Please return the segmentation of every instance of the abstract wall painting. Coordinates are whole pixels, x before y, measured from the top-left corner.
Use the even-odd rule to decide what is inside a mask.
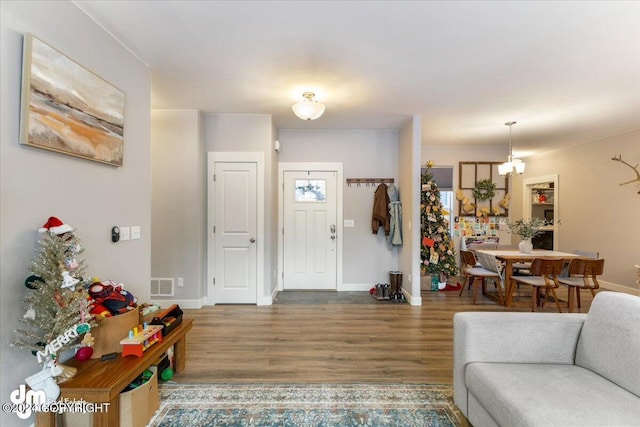
[[[32,35],[27,33],[24,42],[23,75],[20,143],[100,162],[115,166],[123,166],[123,145],[125,93],[87,69]]]

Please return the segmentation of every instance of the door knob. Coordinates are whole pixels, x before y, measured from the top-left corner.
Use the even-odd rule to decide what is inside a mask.
[[[337,239],[336,238],[336,235],[333,234],[329,237],[333,240]]]
[[[255,243],[256,239],[255,241],[255,238],[251,238],[250,241],[251,243]]]

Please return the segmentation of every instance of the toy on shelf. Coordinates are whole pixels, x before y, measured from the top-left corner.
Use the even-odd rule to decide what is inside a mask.
[[[174,304],[165,310],[154,316],[151,322],[150,321],[151,325],[162,325],[165,327],[163,331],[163,335],[166,336],[174,329],[182,323],[183,312],[178,305]]]
[[[139,325],[131,330],[130,329],[128,338],[121,340],[120,343],[122,346],[122,358],[131,355],[138,357],[142,357],[144,352],[150,347],[157,342],[162,342],[162,335],[161,331],[163,327],[162,325],[149,325],[146,323],[143,325]]]

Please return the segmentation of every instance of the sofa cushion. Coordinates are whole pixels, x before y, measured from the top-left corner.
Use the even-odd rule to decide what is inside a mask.
[[[640,419],[640,398],[602,377],[586,369],[573,365],[543,364],[471,363],[466,366],[465,379],[469,391],[495,420],[499,425],[506,426],[637,426]],[[473,414],[469,413],[469,421],[474,424]]]
[[[608,292],[599,292],[593,301],[581,332],[576,351],[575,364],[593,371],[599,374],[640,397],[640,297],[622,293]]]

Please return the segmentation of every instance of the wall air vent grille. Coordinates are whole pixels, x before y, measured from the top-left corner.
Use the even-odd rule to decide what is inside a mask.
[[[153,298],[153,296],[174,296],[174,278],[151,278],[150,287],[150,294]]]

